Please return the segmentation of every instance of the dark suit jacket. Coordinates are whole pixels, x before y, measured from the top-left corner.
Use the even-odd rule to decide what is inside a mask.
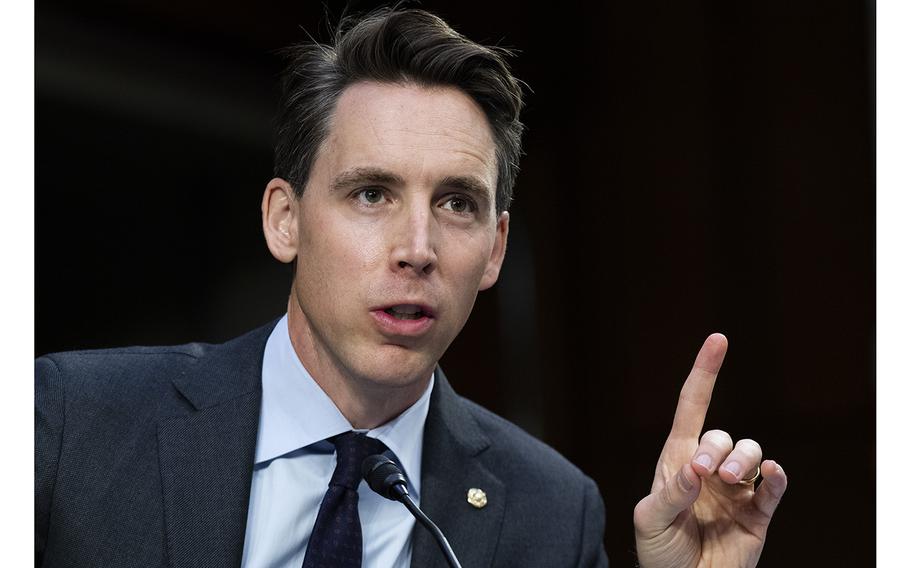
[[[237,567],[241,562],[260,408],[262,357],[273,323],[222,345],[194,344],[172,347],[144,347],[52,354],[36,361],[36,564],[53,567]],[[464,567],[513,566],[518,567],[607,566],[603,545],[604,507],[596,485],[560,455],[515,426],[456,394],[439,370],[426,421],[422,473],[421,507],[443,530]],[[429,533],[418,525],[414,533],[412,566],[447,566]],[[478,510],[466,501],[466,491],[473,486],[485,490],[489,504]]]

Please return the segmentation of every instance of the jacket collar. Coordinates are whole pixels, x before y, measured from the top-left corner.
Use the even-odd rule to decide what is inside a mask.
[[[421,509],[442,529],[460,562],[466,566],[491,566],[501,529],[506,499],[505,485],[499,477],[485,467],[481,458],[492,442],[477,422],[468,403],[453,391],[441,369],[437,368],[436,381],[430,402],[430,409],[425,426],[422,477]],[[444,568],[447,564],[431,534],[421,526],[415,526],[411,566]],[[467,498],[468,489],[482,489],[488,497],[487,504],[481,508],[472,507]]]
[[[162,481],[167,547],[171,567],[203,566],[240,566],[242,556],[261,400],[261,371],[264,345],[276,321],[238,338],[211,348],[185,373],[173,379],[174,385],[196,410],[186,415],[161,420],[158,425],[159,464]]]
[[[265,343],[280,318],[242,336],[212,347],[209,351],[197,360],[190,370],[172,380],[179,392],[198,410],[216,406],[239,396],[246,395],[261,389],[261,375]]]

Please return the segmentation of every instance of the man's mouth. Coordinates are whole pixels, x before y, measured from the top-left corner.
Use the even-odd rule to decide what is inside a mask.
[[[380,332],[388,336],[416,338],[422,336],[428,332],[435,323],[435,314],[433,308],[423,304],[416,304],[403,303],[376,307],[370,311],[379,327]]]
[[[415,320],[424,317],[430,317],[429,314],[423,311],[420,306],[412,305],[397,305],[385,309],[384,312],[398,319],[405,320]]]

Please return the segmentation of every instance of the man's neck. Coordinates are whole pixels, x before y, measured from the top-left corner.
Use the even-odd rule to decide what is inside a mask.
[[[342,367],[327,350],[318,348],[322,343],[315,338],[306,318],[292,295],[288,308],[288,327],[291,343],[298,358],[311,376],[355,429],[373,429],[392,420],[414,404],[426,390],[433,370],[428,370],[424,379],[401,386],[385,384],[342,371]]]

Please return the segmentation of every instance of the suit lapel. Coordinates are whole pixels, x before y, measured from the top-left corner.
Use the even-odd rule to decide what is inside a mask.
[[[238,339],[213,348],[195,364],[195,371],[174,379],[174,385],[195,408],[186,415],[162,420],[158,426],[159,463],[162,480],[167,544],[171,567],[240,566],[242,557],[261,402],[261,369],[265,343],[276,321]],[[453,390],[439,368],[425,426],[422,464],[421,507],[443,531],[463,566],[490,567],[498,543],[505,507],[505,486],[499,478],[483,466],[478,456],[491,444],[460,397]],[[415,526],[411,566],[446,568],[446,563],[429,531]],[[475,508],[466,501],[469,488],[483,489],[489,500],[484,508]]]
[[[424,432],[421,489],[421,508],[440,528],[446,536],[460,562],[465,566],[480,567],[491,565],[500,533],[505,507],[505,487],[501,480],[483,466],[478,456],[489,447],[490,442],[460,398],[451,388],[442,372],[438,368]],[[419,525],[415,528],[411,565],[415,567],[443,567],[447,565],[431,534]],[[480,488],[489,496],[486,506],[478,509],[467,502],[467,493],[470,488]]]
[[[194,371],[173,380],[175,386],[195,408],[189,414],[163,420],[158,425],[159,461],[162,483],[169,564],[175,567],[239,566],[241,562],[260,410],[262,360],[265,343],[275,322],[228,343],[213,348],[194,365]]]

